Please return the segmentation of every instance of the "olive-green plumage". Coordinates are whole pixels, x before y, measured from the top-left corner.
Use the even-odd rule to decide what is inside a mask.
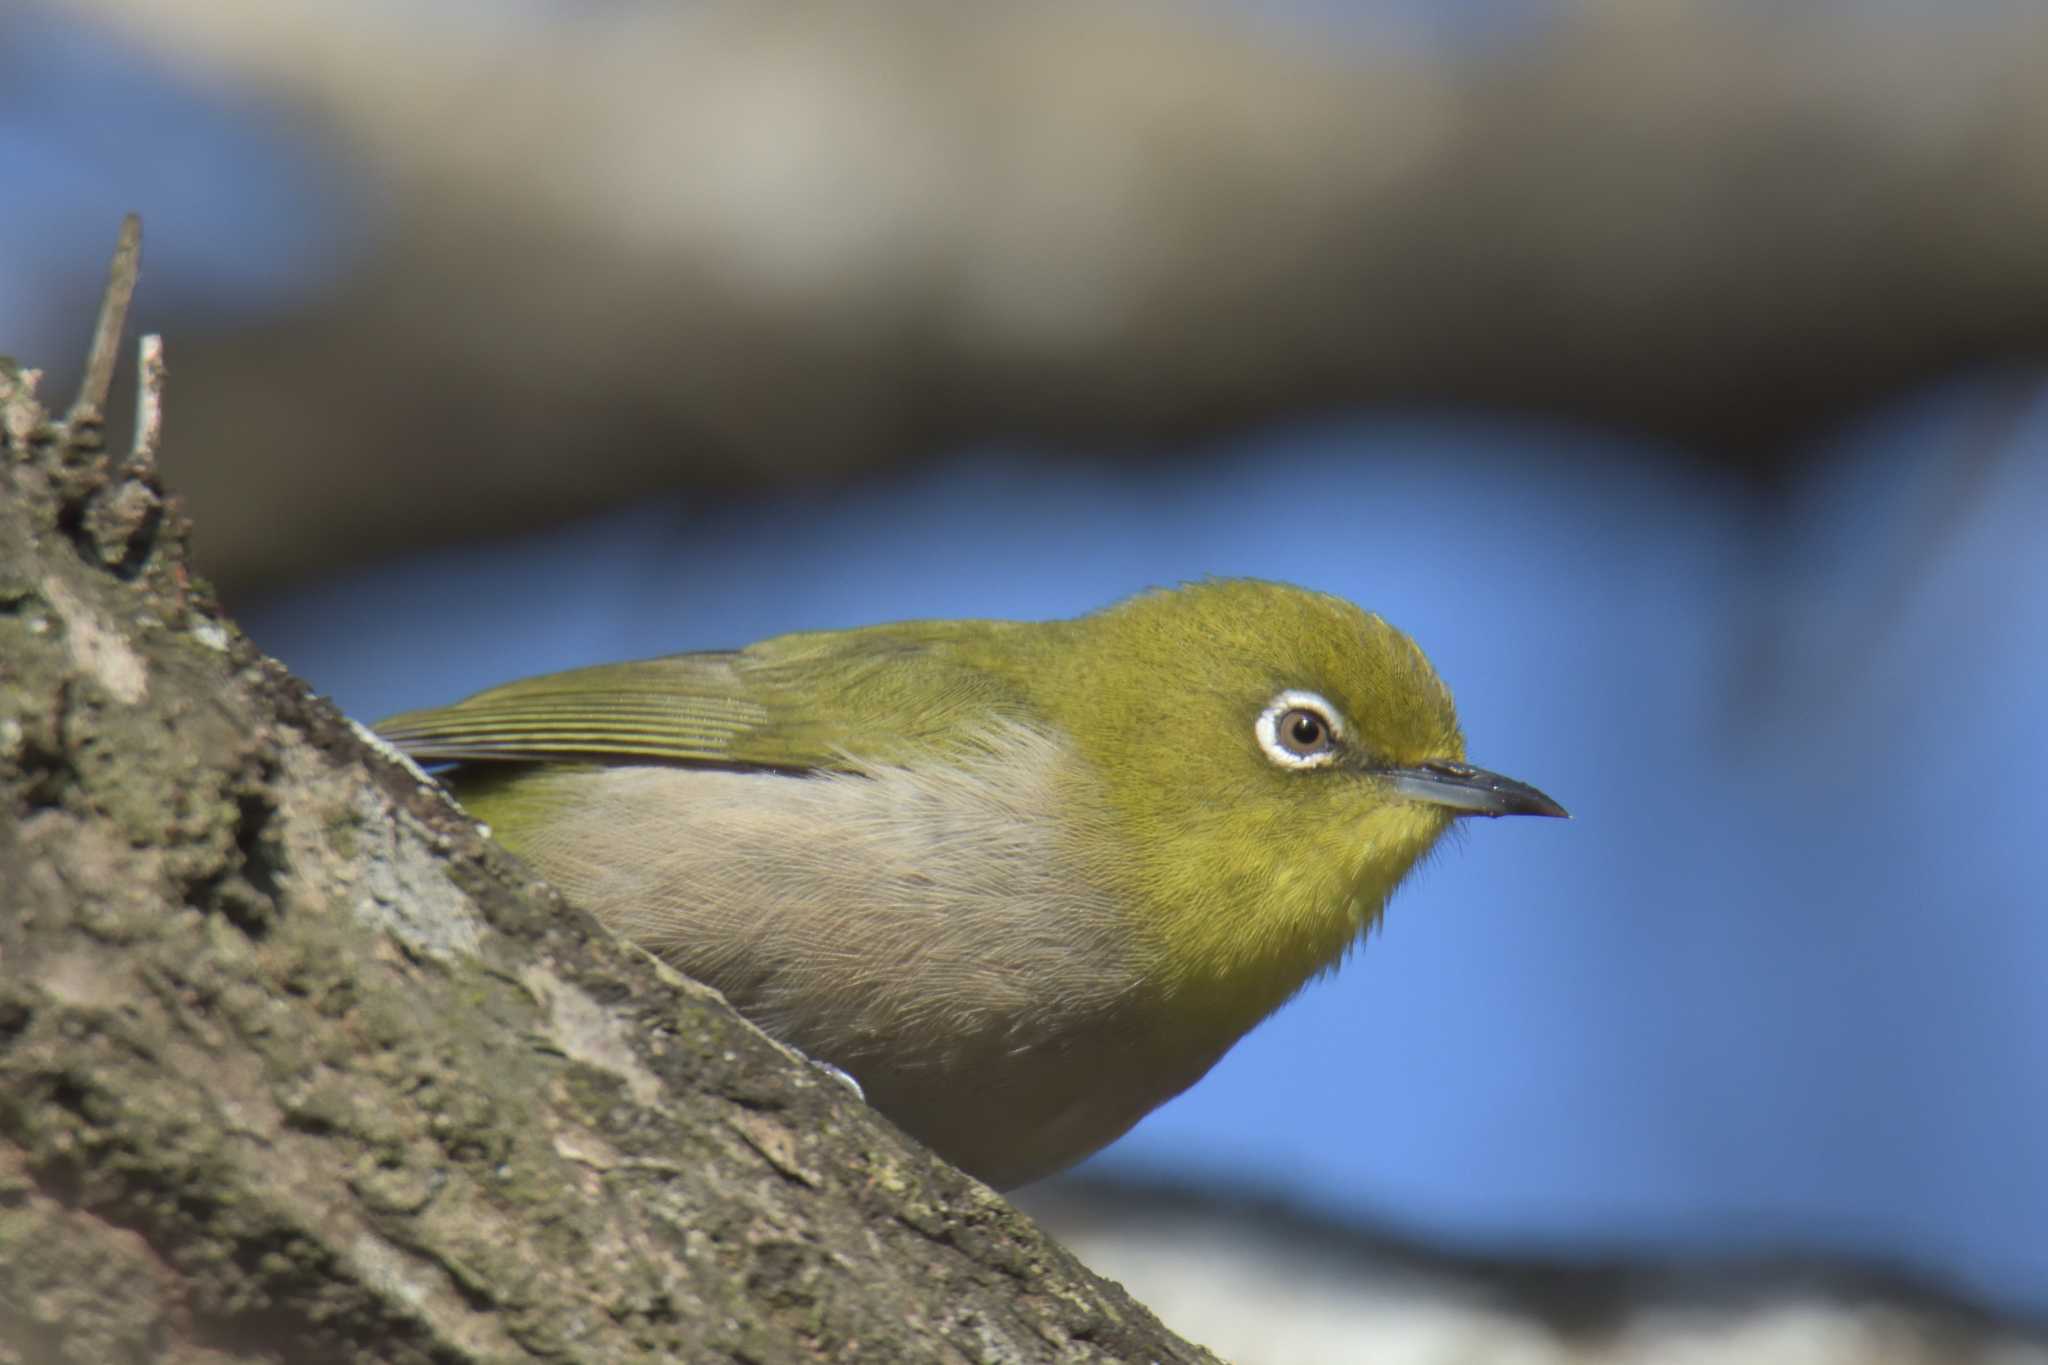
[[[1047,1175],[1099,1148],[1202,1075],[1234,1041],[1356,942],[1409,869],[1460,813],[1564,813],[1535,790],[1468,766],[1449,693],[1408,637],[1344,600],[1267,581],[1219,580],[1150,593],[1071,622],[916,622],[778,637],[744,649],[595,667],[508,684],[444,708],[392,717],[377,728],[418,759],[459,763],[447,779],[465,804],[561,889],[621,932],[715,986],[767,1031],[857,1077],[874,1104],[956,1163],[1001,1187]]]

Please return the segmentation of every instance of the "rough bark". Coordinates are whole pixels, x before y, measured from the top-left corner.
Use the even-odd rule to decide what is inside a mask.
[[[616,940],[497,849],[458,809],[240,635],[187,568],[189,527],[155,475],[150,439],[126,458],[106,451],[96,401],[55,422],[13,365],[0,368],[0,1362],[121,1361],[1204,1360],[1114,1286],[1091,1275],[998,1196],[924,1152],[827,1077],[789,1056],[705,991]]]

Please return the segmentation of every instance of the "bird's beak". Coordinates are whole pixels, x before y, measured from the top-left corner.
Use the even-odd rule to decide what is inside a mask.
[[[1492,772],[1453,761],[1429,761],[1410,767],[1384,769],[1381,775],[1394,791],[1415,800],[1436,804],[1460,814],[1477,814],[1495,817],[1506,815],[1533,815],[1570,818],[1563,807],[1536,788]]]

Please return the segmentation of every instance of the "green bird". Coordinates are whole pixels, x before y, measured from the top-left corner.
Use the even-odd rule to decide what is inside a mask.
[[[1098,1150],[1206,1073],[1232,1044],[1358,942],[1408,871],[1460,815],[1566,814],[1537,789],[1467,765],[1451,696],[1417,645],[1383,620],[1337,597],[1261,580],[1213,580],[1144,594],[1078,619],[1046,622],[924,621],[779,636],[741,649],[590,667],[507,684],[446,707],[392,716],[376,728],[417,760],[456,763],[444,780],[502,842],[613,929],[711,986],[771,1035],[854,1076],[874,1106],[947,1159],[1001,1189],[1044,1177]]]

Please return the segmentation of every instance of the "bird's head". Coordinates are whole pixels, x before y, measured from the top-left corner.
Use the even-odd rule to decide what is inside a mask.
[[[1072,623],[1073,635],[1044,676],[1046,704],[1104,784],[1110,828],[1088,832],[1092,858],[1127,886],[1167,986],[1237,1027],[1248,1027],[1340,956],[1379,916],[1389,894],[1458,816],[1566,813],[1537,789],[1468,765],[1451,695],[1414,641],[1378,617],[1340,598],[1269,581],[1213,580],[1141,596]]]

